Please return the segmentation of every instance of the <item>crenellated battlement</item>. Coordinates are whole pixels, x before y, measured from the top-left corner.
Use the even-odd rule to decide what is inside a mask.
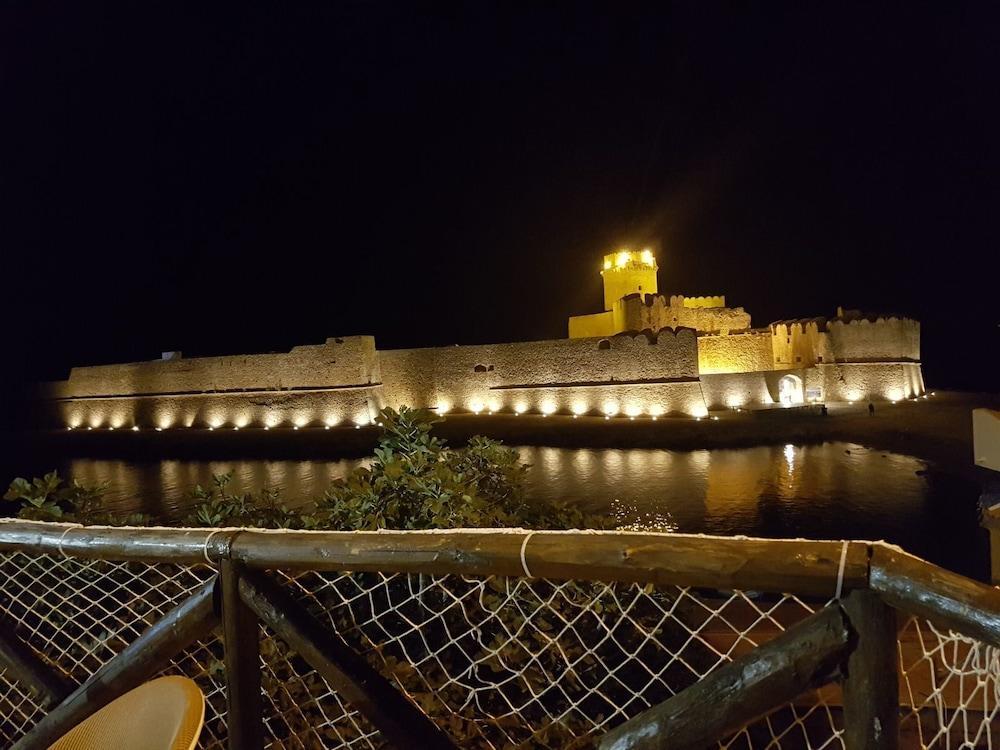
[[[726,299],[724,295],[708,296],[699,296],[671,295],[669,299],[669,305],[672,307],[683,307],[691,309],[706,308],[726,308]]]

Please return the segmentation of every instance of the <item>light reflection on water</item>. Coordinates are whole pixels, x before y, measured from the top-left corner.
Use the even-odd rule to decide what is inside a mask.
[[[530,464],[527,493],[532,498],[573,502],[588,512],[608,513],[621,528],[652,528],[698,533],[779,537],[886,539],[953,569],[980,577],[985,551],[974,513],[978,489],[960,482],[924,476],[925,462],[908,456],[871,450],[847,442],[803,446],[785,445],[732,449],[673,451],[650,449],[572,449],[545,447],[520,447],[521,459]],[[280,488],[285,501],[290,507],[320,496],[332,480],[365,463],[367,459],[318,460],[155,461],[151,462],[75,459],[68,465],[69,475],[88,483],[110,480],[109,504],[116,510],[140,510],[173,519],[183,518],[191,506],[190,491],[196,484],[209,485],[213,474],[233,471],[233,490],[244,491],[266,487]]]

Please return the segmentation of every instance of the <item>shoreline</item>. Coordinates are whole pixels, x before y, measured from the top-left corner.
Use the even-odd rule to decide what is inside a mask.
[[[572,448],[639,448],[683,451],[738,448],[789,443],[812,444],[835,441],[856,443],[874,449],[915,456],[944,471],[983,481],[995,473],[974,465],[972,443],[972,408],[1000,408],[1000,395],[941,392],[924,400],[876,404],[875,416],[868,416],[866,404],[830,404],[828,417],[809,410],[718,411],[700,421],[690,418],[573,417],[566,415],[450,415],[435,427],[434,434],[457,446],[475,435],[484,435],[510,444]],[[3,435],[7,464],[23,474],[14,464],[20,454],[35,461],[44,454],[143,459],[180,458],[337,458],[371,455],[379,433],[375,426],[362,428],[306,429],[182,430],[54,431]]]

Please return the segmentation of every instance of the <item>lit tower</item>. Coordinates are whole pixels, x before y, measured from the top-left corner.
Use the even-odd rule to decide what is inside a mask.
[[[612,310],[616,302],[626,295],[637,293],[642,294],[657,294],[657,275],[658,267],[651,249],[647,248],[640,251],[634,251],[624,248],[616,252],[604,256],[602,274],[604,289],[604,309],[608,311]]]

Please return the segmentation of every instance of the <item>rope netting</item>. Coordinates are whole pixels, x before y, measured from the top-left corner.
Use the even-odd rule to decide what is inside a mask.
[[[273,574],[312,614],[360,653],[463,748],[588,748],[608,729],[679,692],[726,663],[746,653],[827,604],[794,596],[700,590],[683,587],[520,578],[305,572]],[[213,575],[209,567],[74,560],[58,555],[0,553],[0,608],[15,625],[17,634],[49,665],[78,685]],[[923,747],[989,747],[996,710],[998,663],[994,649],[912,619],[901,632],[901,685],[912,694],[900,727],[916,726]],[[265,736],[274,748],[382,748],[378,732],[306,662],[264,627],[260,628]],[[843,748],[839,689],[834,685],[804,696],[720,742],[722,748]],[[167,672],[195,678],[208,698],[201,748],[225,748],[225,674],[222,643],[217,633],[177,656]],[[0,673],[0,745],[9,746],[45,714],[38,699],[6,673]],[[927,683],[920,670],[931,670],[937,682]]]
[[[992,748],[1000,745],[1000,650],[950,630],[936,627],[932,622],[911,616],[901,625],[899,640],[901,703],[904,707],[900,722],[901,736],[922,747],[959,748]]]

